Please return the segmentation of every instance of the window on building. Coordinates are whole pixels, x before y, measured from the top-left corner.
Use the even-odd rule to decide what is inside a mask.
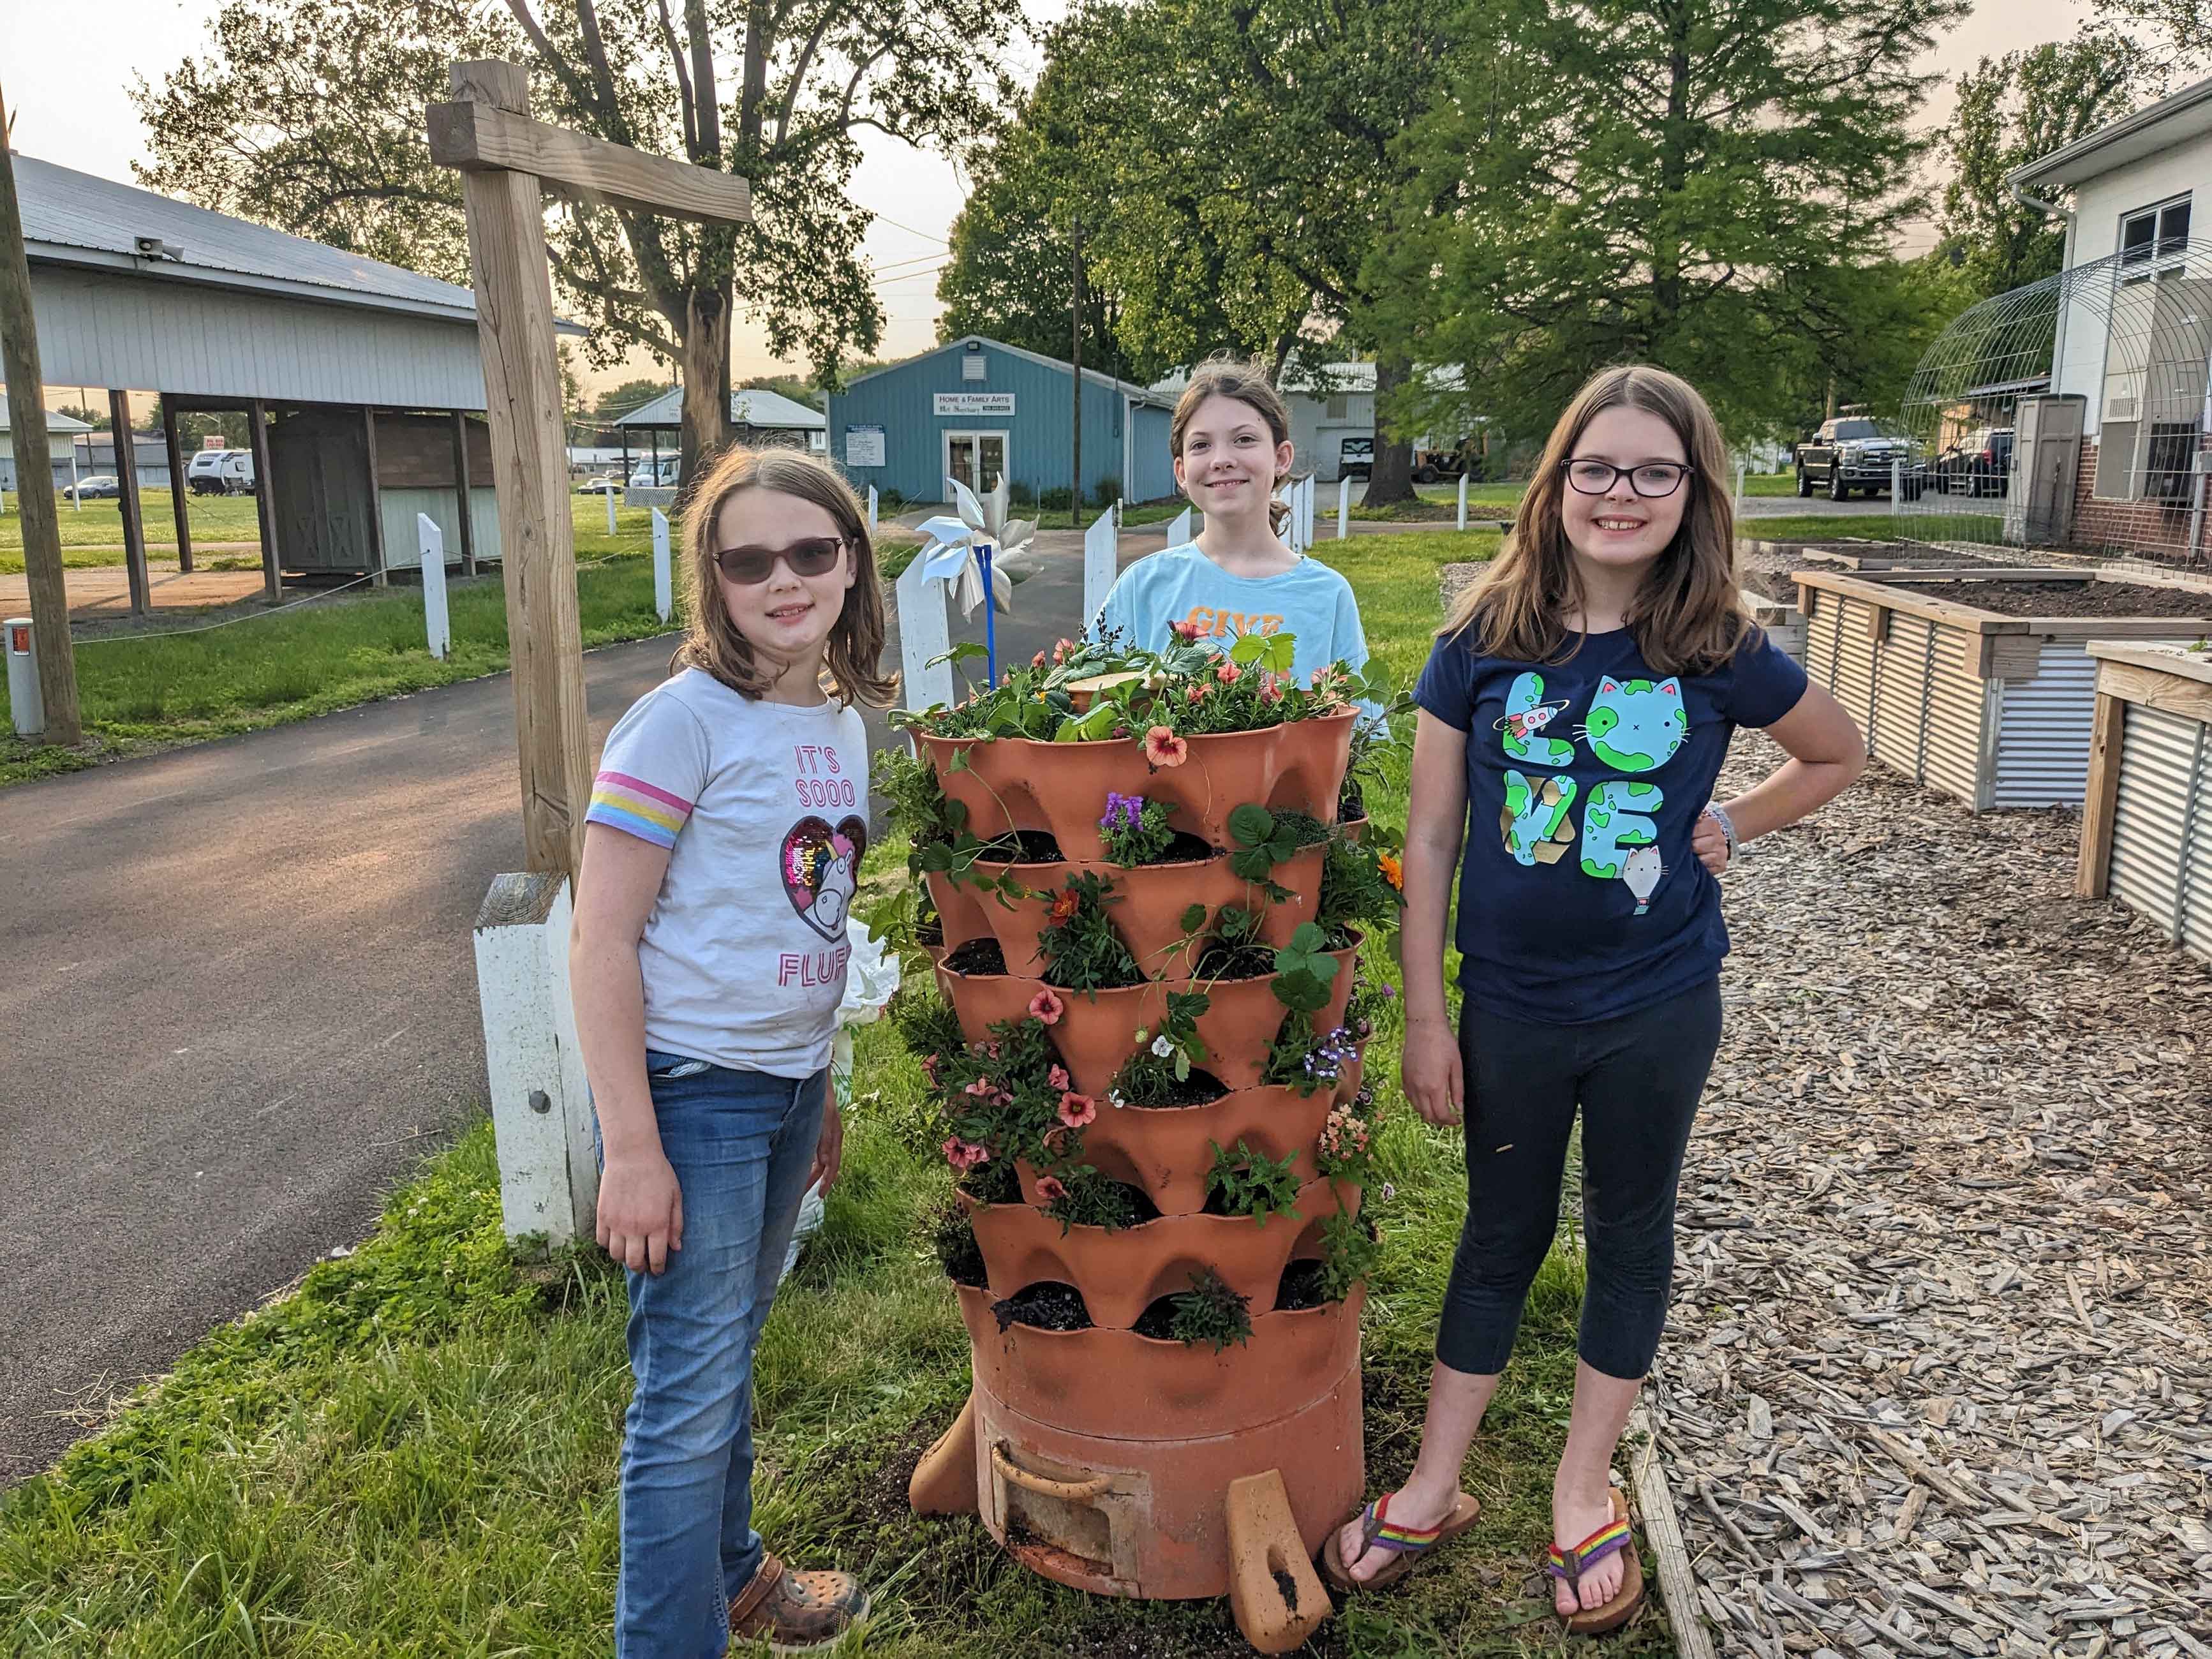
[[[2127,214],[2121,222],[2120,251],[2124,269],[2130,272],[2127,281],[2141,281],[2154,276],[2161,277],[2179,275],[2186,264],[2191,215],[2191,198],[2184,197]]]
[[[1340,393],[1328,397],[1326,403],[1326,419],[1333,422],[1345,421],[1348,416],[1349,395]]]

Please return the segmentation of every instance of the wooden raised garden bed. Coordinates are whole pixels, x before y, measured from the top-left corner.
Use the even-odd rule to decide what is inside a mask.
[[[1796,573],[1807,630],[1804,665],[1812,679],[1829,690],[1859,724],[1875,758],[1982,811],[2081,803],[2087,779],[2096,665],[2086,649],[2090,639],[2187,645],[2212,631],[2212,591],[2111,580],[2093,571],[1977,567],[1950,571],[1920,569],[1848,575],[1807,570]]]
[[[2096,669],[2094,725],[2076,890],[2082,897],[2113,897],[2154,921],[2167,936],[2200,955],[2212,958],[2212,655],[2100,640],[2086,647]]]

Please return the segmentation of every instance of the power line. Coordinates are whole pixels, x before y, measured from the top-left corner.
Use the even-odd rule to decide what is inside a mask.
[[[911,234],[949,247],[949,244],[944,237],[924,232],[891,219],[881,213],[875,213],[872,216],[879,222]]]

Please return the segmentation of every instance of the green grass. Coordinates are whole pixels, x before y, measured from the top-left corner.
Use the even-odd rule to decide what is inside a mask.
[[[58,496],[58,516],[65,568],[83,568],[124,563],[123,535],[119,501],[88,499],[79,507]],[[253,496],[199,495],[190,498],[189,520],[196,549],[200,544],[243,542],[259,547],[259,532]],[[167,562],[173,566],[175,539],[171,490],[149,488],[140,492],[150,554],[168,549]],[[0,574],[20,573],[23,568],[23,532],[19,496],[10,491],[5,514],[0,514]]]
[[[175,1655],[603,1655],[617,1570],[616,1464],[627,1389],[620,1281],[592,1250],[532,1268],[514,1264],[501,1241],[493,1136],[482,1124],[394,1196],[375,1235],[349,1258],[318,1264],[296,1296],[195,1346],[170,1379],[54,1469],[0,1498],[0,1650],[58,1658],[167,1659]],[[869,1635],[847,1652],[922,1659],[1107,1654],[1185,1659],[1240,1651],[1224,1602],[1137,1603],[1091,1597],[1040,1579],[1009,1561],[972,1518],[917,1520],[903,1498],[914,1458],[954,1416],[968,1387],[966,1340],[951,1295],[915,1224],[949,1179],[940,1160],[914,1145],[919,1070],[884,1024],[861,1032],[846,1167],[822,1232],[779,1299],[757,1359],[757,1525],[795,1565],[841,1564],[867,1579],[878,1607]],[[1581,1260],[1571,1237],[1539,1275],[1513,1364],[1465,1472],[1484,1517],[1397,1591],[1353,1601],[1308,1651],[1334,1656],[1520,1656],[1565,1653],[1533,1564],[1547,1533],[1549,1483],[1570,1409]],[[1365,1426],[1370,1486],[1402,1480],[1417,1444],[1436,1314],[1465,1203],[1460,1135],[1421,1126],[1397,1091],[1395,1026],[1377,1032],[1369,1065],[1385,1111],[1373,1197],[1385,1245],[1364,1320]],[[1356,582],[1370,637],[1401,680],[1418,671],[1436,615],[1435,568],[1474,538],[1413,533],[1318,549]],[[1656,1656],[1674,1651],[1657,1609],[1594,1652]],[[871,852],[875,879],[896,879],[903,849],[890,842]],[[1402,812],[1403,754],[1376,816]]]

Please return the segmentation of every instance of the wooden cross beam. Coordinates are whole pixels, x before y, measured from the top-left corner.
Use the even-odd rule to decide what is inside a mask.
[[[544,231],[542,185],[638,211],[702,221],[748,222],[751,213],[748,180],[609,143],[531,119],[526,70],[499,60],[455,64],[450,75],[453,101],[429,106],[427,128],[434,161],[462,171],[498,509],[523,799],[526,869],[574,875],[579,863],[590,777],[572,522],[555,325]]]

